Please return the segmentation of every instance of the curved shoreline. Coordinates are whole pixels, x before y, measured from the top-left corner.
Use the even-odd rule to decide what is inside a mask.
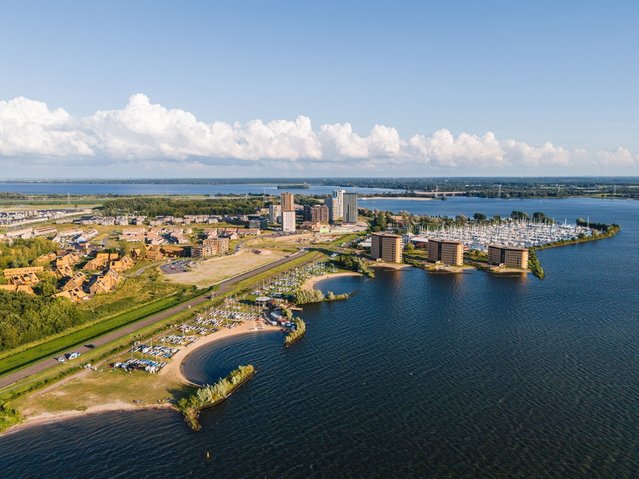
[[[47,424],[108,412],[121,412],[160,409],[171,409],[177,411],[174,405],[168,402],[153,404],[137,404],[121,401],[116,401],[109,403],[99,404],[83,410],[69,410],[54,412],[47,412],[25,417],[23,422],[15,425],[0,433],[0,437],[29,427]],[[187,385],[195,385],[182,374],[182,366],[184,361],[192,352],[222,339],[252,333],[272,332],[281,331],[279,327],[264,324],[262,330],[252,330],[256,325],[252,322],[244,322],[240,325],[231,329],[226,328],[202,337],[188,347],[183,347],[157,375],[168,376],[177,382]]]
[[[188,385],[198,386],[187,379],[183,374],[182,367],[185,360],[191,353],[214,342],[222,339],[250,333],[279,332],[280,327],[264,324],[259,325],[264,329],[258,330],[253,330],[257,325],[252,322],[244,322],[240,325],[231,329],[225,328],[214,333],[199,338],[198,340],[187,347],[183,348],[176,353],[171,360],[157,375],[169,376],[172,380]]]
[[[301,289],[309,290],[313,290],[318,283],[325,280],[334,278],[354,276],[364,276],[360,273],[354,272],[341,272],[337,273],[329,273],[318,276],[314,276],[308,279],[302,284]]]

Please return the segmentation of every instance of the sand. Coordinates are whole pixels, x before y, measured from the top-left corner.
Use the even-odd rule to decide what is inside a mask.
[[[232,329],[224,328],[214,333],[199,338],[198,340],[187,347],[183,348],[177,353],[173,357],[163,369],[158,374],[184,384],[191,384],[183,375],[181,366],[185,358],[195,350],[221,339],[244,334],[257,334],[269,331],[280,331],[280,327],[248,321]],[[258,325],[264,329],[259,330],[251,330]]]
[[[301,287],[303,289],[310,290],[314,289],[315,285],[319,282],[328,279],[340,277],[355,276],[361,276],[361,274],[356,272],[342,272],[340,273],[330,273],[318,276],[314,276],[305,281]]]
[[[374,262],[376,263],[371,263],[369,266],[373,268],[382,268],[399,270],[411,268],[413,266],[409,264],[399,263]]]
[[[157,375],[162,376],[171,381],[186,384],[191,384],[183,375],[181,369],[182,363],[189,354],[198,349],[221,339],[244,334],[280,331],[279,327],[259,324],[264,329],[258,330],[251,330],[259,325],[251,320],[231,329],[224,328],[214,333],[201,337],[195,342],[179,351]],[[12,427],[0,435],[15,431],[27,427],[56,422],[68,419],[82,417],[93,414],[118,411],[129,411],[155,409],[175,409],[171,403],[140,404],[118,401],[91,406],[85,409],[42,413],[32,416],[27,416],[22,423]],[[87,372],[82,370],[78,375],[72,375],[64,380],[69,380]],[[52,389],[62,383],[56,383],[46,389]]]
[[[175,283],[195,285],[199,287],[207,287],[227,279],[277,261],[286,256],[286,253],[278,251],[262,250],[257,254],[251,250],[224,256],[207,259],[199,262],[191,271],[169,274],[164,274],[163,277]]]

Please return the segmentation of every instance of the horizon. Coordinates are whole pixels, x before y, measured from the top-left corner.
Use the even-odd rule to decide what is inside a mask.
[[[639,6],[633,2],[560,4],[546,0],[527,5],[495,0],[480,4],[405,1],[398,5],[357,1],[299,5],[293,2],[188,2],[189,8],[167,1],[113,2],[96,6],[72,0],[54,4],[38,0],[0,5],[5,24],[0,34],[3,70],[0,80],[0,163],[6,176],[48,178],[144,177],[215,176],[259,177],[264,176],[459,176],[570,176],[577,172],[590,176],[635,174],[639,166],[638,64],[633,48],[639,41]]]

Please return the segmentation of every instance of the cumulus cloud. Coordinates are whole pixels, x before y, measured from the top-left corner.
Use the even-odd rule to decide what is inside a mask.
[[[443,168],[463,174],[466,168],[491,169],[590,166],[632,167],[639,164],[639,157],[624,148],[591,153],[584,150],[570,150],[548,143],[533,145],[511,139],[499,140],[491,131],[481,135],[462,133],[456,136],[446,129],[440,129],[429,135],[419,134],[405,139],[391,126],[375,125],[365,136],[354,132],[351,123],[325,124],[314,130],[310,117],[300,116],[293,120],[279,120],[267,122],[256,120],[242,124],[217,121],[210,124],[197,119],[192,113],[179,109],[168,109],[152,102],[143,93],[130,96],[128,104],[121,109],[97,112],[87,117],[76,117],[61,109],[50,110],[45,103],[21,97],[0,102],[0,157],[38,162],[51,157],[63,162],[138,164],[145,168],[154,163],[162,167],[178,162],[193,168],[224,162],[267,165],[271,163],[284,164],[301,168],[310,163],[328,171],[350,165],[360,170],[373,169],[382,164],[409,167],[414,171],[426,172],[428,167]]]

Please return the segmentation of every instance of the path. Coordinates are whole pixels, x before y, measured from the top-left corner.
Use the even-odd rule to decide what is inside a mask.
[[[83,343],[100,346],[128,335],[148,326],[168,318],[178,313],[203,303],[208,300],[211,294],[206,293],[186,301],[178,305],[154,314],[116,330]],[[284,258],[220,282],[220,288],[213,294],[218,295],[228,292],[238,283],[254,276],[260,274],[287,263],[302,256],[305,252],[299,251]],[[47,370],[57,365],[57,361],[51,357],[4,376],[0,377],[0,389],[33,375]],[[67,348],[71,351],[86,352],[92,350],[83,344]]]

